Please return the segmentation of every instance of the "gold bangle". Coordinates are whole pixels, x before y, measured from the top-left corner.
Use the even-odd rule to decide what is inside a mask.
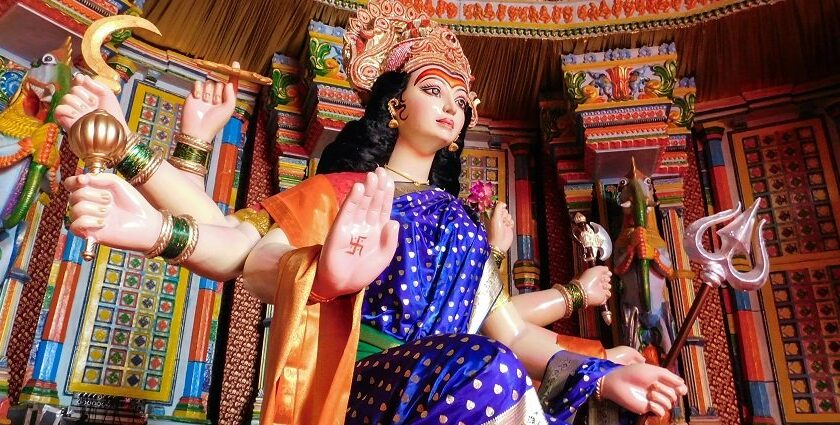
[[[174,225],[174,218],[171,213],[164,209],[165,210],[161,210],[163,220],[161,230],[158,238],[152,248],[151,248],[143,254],[148,258],[154,258],[159,256],[163,251],[172,237],[172,233]]]
[[[180,170],[198,175],[202,177],[207,175],[208,171],[206,167],[200,164],[187,161],[181,158],[174,157],[170,157],[168,161],[172,166]]]
[[[497,267],[497,268],[501,268],[501,263],[505,260],[506,256],[505,252],[501,251],[499,248],[492,245],[490,245],[490,248],[491,254]]]
[[[151,160],[148,165],[135,176],[128,181],[133,186],[140,186],[146,183],[157,170],[160,166],[163,161],[163,153],[160,149],[156,149]]]
[[[562,284],[557,284],[552,287],[560,293],[563,299],[566,306],[566,310],[564,315],[561,319],[567,319],[572,316],[574,311],[574,307],[572,301],[571,296],[568,291]]]
[[[204,151],[210,152],[213,148],[212,143],[207,142],[199,138],[182,133],[177,133],[174,138],[177,143],[182,143],[197,149]]]
[[[117,159],[116,164],[119,164],[126,156],[131,149],[142,140],[142,136],[135,132],[129,132],[129,133],[126,139],[126,143],[122,150],[118,152],[115,156]]]
[[[257,211],[251,208],[245,208],[235,212],[234,215],[239,221],[251,224],[260,234],[260,236],[265,236],[271,228],[272,223],[272,219],[266,210]]]
[[[602,377],[598,379],[596,385],[595,398],[598,402],[603,400],[602,394],[602,390],[604,378],[604,376],[602,376]]]
[[[167,261],[169,264],[178,265],[188,259],[194,253],[199,237],[199,229],[196,221],[191,215],[184,215],[180,217],[185,219],[189,227],[189,236],[187,244],[183,251],[176,257]]]
[[[321,296],[317,294],[313,291],[310,291],[310,294],[308,298],[307,304],[326,303],[330,302],[335,298],[326,298]]]

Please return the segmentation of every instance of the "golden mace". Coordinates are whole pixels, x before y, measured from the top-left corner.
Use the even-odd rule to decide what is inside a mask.
[[[90,173],[97,174],[114,166],[122,157],[126,144],[126,133],[118,120],[102,109],[98,109],[85,115],[75,122],[68,134],[68,140],[71,151],[84,162]],[[88,27],[82,41],[82,55],[87,64],[95,73],[94,80],[105,85],[117,94],[121,91],[118,73],[106,64],[100,53],[101,46],[107,37],[116,30],[131,28],[142,28],[160,35],[159,30],[149,21],[138,17],[126,15],[118,15],[97,20]],[[94,258],[96,240],[88,236],[82,256],[88,262]]]

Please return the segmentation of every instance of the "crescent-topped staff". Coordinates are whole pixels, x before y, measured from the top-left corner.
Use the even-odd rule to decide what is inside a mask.
[[[122,126],[115,118],[102,109],[97,109],[80,118],[72,127],[68,133],[68,140],[71,151],[84,162],[91,173],[96,174],[114,166],[115,162],[119,160],[126,145],[126,135]],[[160,35],[159,29],[149,21],[138,17],[126,15],[118,15],[97,20],[90,25],[84,35],[81,48],[83,57],[87,65],[96,74],[93,79],[105,85],[117,94],[121,91],[118,73],[105,62],[100,53],[100,49],[106,38],[115,31],[130,28],[142,28]],[[88,262],[94,258],[95,240],[88,236],[82,256]]]

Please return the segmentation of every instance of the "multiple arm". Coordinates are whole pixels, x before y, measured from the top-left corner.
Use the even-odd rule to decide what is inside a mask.
[[[679,397],[687,393],[687,388],[682,379],[676,375],[660,367],[641,363],[616,368],[603,378],[603,398],[613,401],[635,413],[643,413],[651,411],[661,416],[675,405]],[[530,376],[541,377],[546,373],[546,365],[558,350],[553,342],[557,336],[553,331],[525,322],[511,302],[494,310],[485,320],[481,330],[485,334],[499,341],[511,349],[523,363]]]
[[[179,170],[164,160],[158,168],[146,182],[137,186],[138,190],[151,204],[160,209],[166,209],[176,215],[189,214],[199,222],[227,227],[239,226],[239,221],[223,215],[216,204],[205,192],[203,176]],[[226,123],[233,112],[236,100],[236,81],[225,84],[209,82],[196,82],[192,92],[185,102],[181,127],[184,134],[206,141],[211,141]],[[74,122],[90,111],[101,108],[105,110],[121,122],[125,130],[128,131],[119,103],[115,95],[108,89],[86,76],[80,75],[75,78],[73,88],[56,109],[56,119],[66,129],[71,128]]]

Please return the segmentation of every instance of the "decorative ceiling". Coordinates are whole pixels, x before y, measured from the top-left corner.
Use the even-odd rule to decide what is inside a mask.
[[[665,24],[656,29],[640,30],[579,38],[552,38],[482,36],[462,34],[460,38],[476,77],[475,89],[482,99],[482,116],[503,120],[537,120],[537,100],[541,94],[563,92],[561,55],[619,48],[630,48],[674,42],[679,56],[679,76],[695,76],[699,101],[722,98],[765,87],[808,82],[838,74],[840,67],[840,0],[785,0],[773,4],[750,7],[740,12],[679,28],[672,28]],[[262,71],[266,69],[272,54],[277,52],[297,58],[303,54],[309,21],[314,19],[333,26],[344,26],[351,11],[313,0],[198,0],[189,2],[169,0],[146,0],[145,15],[160,28],[164,38],[138,32],[138,37],[154,45],[179,51],[191,56],[222,62],[238,59],[248,69]],[[557,2],[542,2],[548,5],[565,5],[582,2],[578,0],[565,0]],[[662,0],[654,3],[678,4],[687,2]],[[341,3],[352,8],[353,0]],[[643,3],[628,0],[624,3]]]

